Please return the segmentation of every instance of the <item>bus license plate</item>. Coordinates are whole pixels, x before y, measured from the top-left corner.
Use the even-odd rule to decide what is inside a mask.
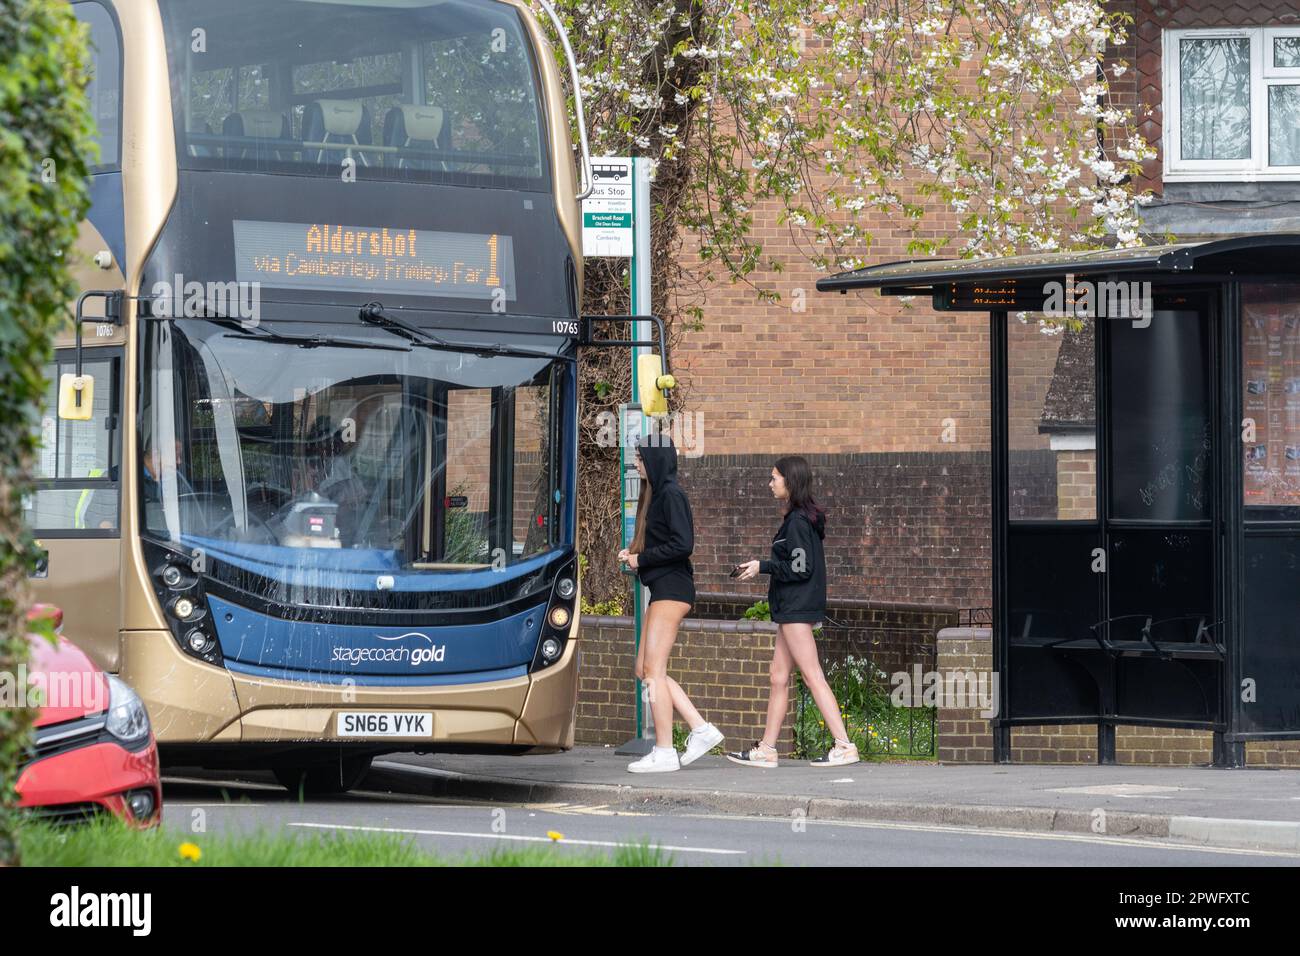
[[[433,737],[433,712],[386,712],[364,711],[360,712],[339,712],[337,722],[337,737]]]

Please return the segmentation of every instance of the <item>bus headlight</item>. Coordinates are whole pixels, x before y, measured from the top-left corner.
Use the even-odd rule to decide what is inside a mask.
[[[110,704],[106,720],[106,730],[119,740],[128,743],[137,742],[149,735],[150,727],[146,709],[139,697],[127,684],[114,675],[108,675],[110,687]]]
[[[190,650],[196,654],[202,654],[212,649],[212,639],[207,633],[200,629],[196,628],[189,631],[186,635],[185,640]]]
[[[545,613],[544,622],[534,655],[532,670],[542,669],[556,663],[563,657],[578,610],[575,606],[578,588],[576,563],[571,558],[558,568],[551,589],[551,599]]]
[[[187,656],[209,664],[221,665],[222,654],[212,626],[207,625],[210,612],[206,604],[202,573],[193,566],[191,556],[145,538],[141,542],[145,557],[151,569],[150,582],[176,646]]]

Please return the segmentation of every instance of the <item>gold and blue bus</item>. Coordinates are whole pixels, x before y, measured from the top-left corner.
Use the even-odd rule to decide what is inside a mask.
[[[584,145],[577,165],[558,64],[530,6],[510,0],[83,0],[72,4],[95,49],[91,94],[101,144],[75,263],[83,296],[50,366],[38,484],[25,513],[45,552],[35,585],[38,598],[64,608],[67,632],[107,670],[120,675],[145,699],[166,763],[271,768],[286,786],[331,792],[355,787],[377,754],[394,751],[546,752],[573,746],[580,604],[576,533],[577,377],[582,267],[579,202],[591,169]]]

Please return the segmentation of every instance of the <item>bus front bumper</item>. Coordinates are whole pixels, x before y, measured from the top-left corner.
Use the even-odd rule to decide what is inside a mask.
[[[121,675],[145,700],[160,746],[192,744],[256,744],[340,742],[369,745],[393,751],[436,750],[440,744],[470,750],[474,745],[519,747],[541,751],[572,748],[578,677],[578,641],[570,639],[560,660],[543,671],[503,680],[429,686],[385,686],[272,679],[237,673],[183,655],[168,632],[159,631],[122,632]],[[371,737],[339,736],[339,713],[356,712],[431,712],[430,733],[416,737]]]

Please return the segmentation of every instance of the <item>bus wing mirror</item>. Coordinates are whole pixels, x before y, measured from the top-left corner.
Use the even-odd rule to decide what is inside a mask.
[[[658,357],[662,358],[662,371],[656,377],[672,379],[667,336],[662,317],[655,315],[583,315],[580,319],[580,331],[578,343],[580,347],[611,347],[639,349],[641,348],[658,349]],[[632,329],[636,328],[635,323],[646,322],[650,324],[652,332],[658,332],[658,339],[596,339],[595,330],[597,322],[608,323],[632,324]],[[673,384],[662,384],[657,387],[666,389],[673,387]]]
[[[59,387],[58,416],[62,420],[77,421],[86,421],[91,419],[92,415],[94,395],[94,380],[93,375],[66,373],[60,377]]]
[[[668,408],[666,392],[675,386],[675,378],[670,374],[664,374],[661,357],[656,354],[642,354],[637,356],[638,399],[643,413],[649,416],[658,416],[667,414]]]

